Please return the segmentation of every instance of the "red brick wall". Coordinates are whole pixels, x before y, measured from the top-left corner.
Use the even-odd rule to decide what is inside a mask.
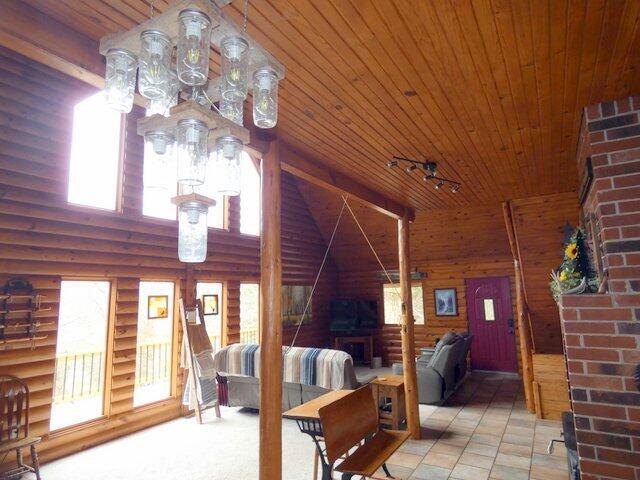
[[[594,214],[599,225],[603,251],[602,261],[609,278],[605,294],[562,296],[560,309],[582,474],[583,480],[590,480],[610,478],[640,480],[640,394],[633,378],[634,369],[640,362],[640,96],[615,101],[591,106],[585,110],[578,156],[579,171],[582,176],[588,155],[592,158],[594,180],[583,207],[584,218]]]

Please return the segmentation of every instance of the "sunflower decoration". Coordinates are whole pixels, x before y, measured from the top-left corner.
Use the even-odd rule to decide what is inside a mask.
[[[556,269],[551,272],[551,279],[550,285],[551,293],[557,302],[561,294],[572,294],[597,291],[597,279],[593,269],[591,266],[589,250],[585,240],[585,234],[583,229],[578,227],[572,231],[566,240],[564,246],[564,255],[562,264]]]

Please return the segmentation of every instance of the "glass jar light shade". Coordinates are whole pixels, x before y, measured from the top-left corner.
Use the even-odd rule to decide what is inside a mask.
[[[278,104],[278,78],[274,70],[270,68],[263,68],[256,71],[253,78],[253,114],[254,124],[260,128],[272,128],[277,124]]]
[[[155,114],[159,114],[168,117],[170,114],[170,109],[177,104],[178,100],[179,87],[179,83],[176,72],[172,70],[169,75],[169,80],[166,86],[166,90],[164,95],[156,99],[149,99],[147,107],[146,116],[150,116]]]
[[[179,230],[178,237],[178,257],[181,262],[194,263],[200,263],[206,261],[207,247],[207,235],[208,231],[207,222],[208,205],[195,201],[193,202],[187,202],[179,205],[178,226]]]
[[[178,122],[176,131],[178,171],[178,181],[182,184],[192,186],[200,185],[205,182],[206,169],[206,165],[208,158],[207,146],[208,134],[208,128],[206,124],[198,120],[189,119],[185,119]]]
[[[166,132],[158,131],[154,132],[147,132],[144,136],[144,159],[143,180],[145,187],[154,188],[164,188],[170,191],[175,191],[176,180],[176,170],[174,146],[175,142],[174,137]]]
[[[206,83],[209,71],[209,54],[211,35],[211,22],[209,17],[204,13],[198,10],[188,9],[179,13],[179,34],[177,46],[177,71],[179,79],[184,83],[191,86],[196,85],[203,85]]]
[[[221,69],[220,92],[223,99],[231,101],[244,101],[247,95],[248,75],[249,43],[242,37],[236,35],[224,37],[221,41],[220,45],[221,51]]]
[[[105,87],[107,102],[111,107],[120,112],[127,113],[131,111],[133,105],[136,77],[137,61],[136,56],[126,50],[118,49],[109,49],[106,54],[106,66]]]
[[[236,196],[240,194],[241,186],[241,177],[240,162],[243,149],[243,145],[241,141],[235,137],[231,136],[224,136],[216,139],[216,146],[215,157],[217,177],[218,193],[227,196]]]
[[[172,51],[170,37],[157,30],[145,30],[140,34],[141,48],[139,60],[138,81],[138,88],[141,95],[146,98],[151,99],[156,99],[164,97],[167,93],[167,89],[170,78],[171,55]]]
[[[228,101],[221,97],[220,104],[220,113],[226,118],[243,127],[243,101]]]

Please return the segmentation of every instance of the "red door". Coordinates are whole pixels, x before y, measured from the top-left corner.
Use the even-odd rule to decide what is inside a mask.
[[[466,279],[466,290],[467,312],[470,331],[474,336],[471,346],[471,361],[472,369],[510,372],[517,372],[517,360],[514,323],[509,277]]]

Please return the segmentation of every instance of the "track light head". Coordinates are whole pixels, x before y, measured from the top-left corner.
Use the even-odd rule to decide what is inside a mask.
[[[454,184],[451,189],[452,194],[453,193],[457,193],[460,189],[460,184]]]
[[[433,177],[433,175],[429,174],[423,176],[423,179],[425,182],[431,180]]]
[[[439,190],[440,189],[444,186],[444,182],[442,181],[437,181],[439,182],[435,185],[435,189]]]
[[[405,170],[407,173],[411,173],[413,171],[417,168],[415,164],[411,164],[405,168]]]
[[[394,159],[392,159],[387,163],[387,167],[390,168],[397,167],[398,165],[398,161]]]

